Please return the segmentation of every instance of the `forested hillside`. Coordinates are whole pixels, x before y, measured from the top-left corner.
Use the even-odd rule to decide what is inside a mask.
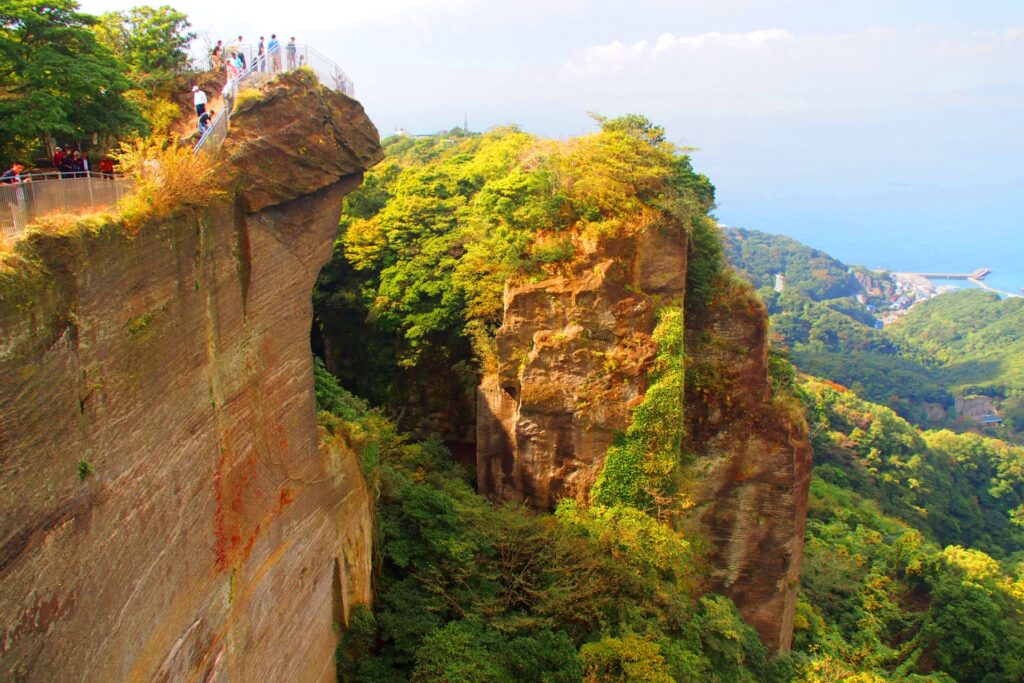
[[[598,236],[630,228],[624,216],[662,200],[650,188],[673,185],[684,210],[697,217],[711,199],[711,186],[662,143],[659,129],[638,118],[606,122],[601,132],[579,142],[548,143],[511,128],[473,137],[460,132],[428,138],[387,140],[389,160],[369,174],[364,189],[349,197],[334,258],[318,282],[316,340],[334,374],[317,367],[317,396],[327,437],[359,452],[377,494],[378,542],[375,607],[356,616],[337,653],[341,680],[488,681],[1015,681],[1024,679],[1024,450],[993,438],[944,431],[922,432],[885,407],[869,403],[838,384],[797,375],[781,355],[772,356],[775,394],[808,415],[815,460],[793,652],[772,659],[728,599],[706,593],[708,542],[691,529],[672,525],[651,510],[617,502],[566,500],[550,515],[511,503],[496,506],[473,492],[471,466],[459,465],[438,439],[404,436],[392,417],[423,435],[458,436],[470,398],[465,391],[486,359],[505,278],[540,278],[574,256],[569,236],[581,224]],[[903,340],[873,329],[842,266],[818,253],[808,267],[768,255],[758,277],[780,266],[797,280],[824,270],[833,284],[797,292],[784,312],[776,299],[769,304],[807,338],[791,345],[846,357],[864,348],[892,365],[862,379],[893,387],[892,367],[901,367],[908,377],[933,378],[934,367],[914,361]],[[706,221],[693,222],[693,287],[698,293],[722,281],[715,231]],[[621,159],[630,158],[633,175],[622,176]],[[761,248],[750,242],[744,247],[753,259]]]
[[[727,229],[724,242],[729,259],[758,289],[770,312],[773,332],[778,343],[788,349],[795,364],[810,374],[828,378],[850,388],[861,397],[890,407],[919,426],[950,426],[961,430],[978,426],[955,415],[954,401],[957,396],[981,394],[994,398],[1006,423],[1001,435],[1017,440],[1024,425],[1024,340],[1019,331],[1024,328],[1024,299],[1000,299],[996,294],[974,289],[957,290],[916,304],[900,320],[884,329],[878,329],[874,313],[893,297],[894,282],[885,275],[851,267],[787,237],[739,229]],[[786,274],[785,291],[773,291],[774,273]]]
[[[388,419],[348,393],[321,367],[316,374],[321,420],[331,435],[357,449],[378,492],[378,597],[373,612],[357,614],[338,651],[340,680],[618,681],[836,681],[860,674],[862,681],[1019,681],[1024,674],[1024,450],[995,440],[946,432],[920,433],[885,408],[863,402],[844,389],[807,378],[798,389],[813,423],[816,467],[812,486],[793,652],[768,661],[764,648],[725,597],[699,596],[703,573],[701,540],[676,533],[635,508],[564,503],[553,515],[533,513],[515,503],[496,507],[471,491],[470,477],[437,442],[411,443]]]

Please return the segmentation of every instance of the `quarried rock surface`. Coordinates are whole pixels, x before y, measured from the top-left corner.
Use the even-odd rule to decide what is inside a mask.
[[[0,610],[0,679],[35,681],[321,681],[333,680],[336,630],[353,604],[370,600],[371,497],[353,455],[318,438],[309,347],[312,283],[331,250],[344,195],[359,185],[364,170],[381,156],[376,133],[357,102],[303,80],[281,80],[235,122],[223,154],[230,159],[258,159],[267,176],[244,164],[226,165],[232,178],[231,198],[200,212],[152,222],[129,238],[117,223],[68,235],[31,235],[0,279]],[[327,136],[351,152],[342,162],[327,163],[328,152],[296,171],[297,141],[307,136],[312,150]]]
[[[688,378],[685,413],[689,430],[685,449],[696,455],[691,471],[695,484],[693,513],[710,543],[713,591],[732,597],[743,615],[772,650],[788,651],[791,643],[811,470],[811,450],[802,413],[786,399],[772,397],[768,369],[767,312],[746,283],[722,283],[709,307],[687,320],[686,335]]]

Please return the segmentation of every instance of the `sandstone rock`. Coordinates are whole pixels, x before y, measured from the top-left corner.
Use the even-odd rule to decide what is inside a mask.
[[[503,323],[497,334],[498,369],[484,378],[477,396],[478,490],[498,499],[522,499],[537,507],[550,508],[561,498],[587,492],[600,472],[607,449],[618,432],[628,427],[630,403],[643,394],[656,349],[651,339],[657,306],[682,304],[686,274],[687,241],[685,231],[675,225],[658,225],[633,238],[621,238],[589,249],[568,274],[537,283],[511,287],[506,293]]]
[[[245,92],[239,94],[239,103],[231,119],[231,130],[221,153],[229,160],[228,168],[239,176],[238,195],[244,200],[249,211],[259,211],[267,206],[284,202],[333,184],[338,178],[359,173],[383,159],[378,133],[359,102],[340,93],[321,88],[309,71],[297,70],[282,74],[263,86],[258,96],[245,97]]]
[[[334,680],[335,627],[353,604],[369,600],[372,501],[353,455],[318,440],[309,347],[312,282],[332,251],[343,196],[360,184],[362,170],[380,156],[375,130],[349,98],[283,79],[233,123],[229,152],[254,145],[261,156],[231,168],[241,199],[145,226],[131,238],[116,226],[73,236],[34,235],[22,248],[25,263],[0,281],[0,518],[0,679],[54,681],[184,680],[287,681]],[[351,156],[332,162],[326,150],[293,172],[290,150],[305,130],[311,149],[351,147]],[[322,117],[346,111],[353,116],[343,124]],[[285,95],[297,87],[294,103]]]
[[[696,483],[694,516],[711,544],[712,590],[733,598],[745,620],[757,629],[762,639],[774,651],[790,649],[811,471],[811,453],[805,423],[798,409],[771,396],[768,368],[767,314],[762,304],[746,284],[734,283],[721,286],[710,307],[686,322],[687,362],[698,379],[688,385],[685,407],[689,434],[684,448],[697,455],[692,474]]]
[[[663,226],[595,248],[565,276],[508,288],[503,323],[497,334],[497,369],[485,377],[478,391],[477,442],[478,490],[498,500],[519,499],[548,510],[565,496],[585,496],[601,471],[609,444],[630,424],[630,409],[642,400],[655,351],[651,338],[658,307],[683,305],[687,264],[686,233]],[[686,322],[687,364],[698,383],[687,387],[685,399],[688,434],[683,450],[697,457],[688,474],[693,523],[711,543],[712,589],[733,598],[741,613],[774,651],[788,649],[791,638],[810,473],[810,450],[802,417],[771,397],[767,366],[767,315],[749,289],[723,286],[711,306],[695,320]]]

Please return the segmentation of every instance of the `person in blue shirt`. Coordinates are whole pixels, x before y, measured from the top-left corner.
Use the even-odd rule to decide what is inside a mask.
[[[276,34],[272,34],[267,46],[268,53],[271,61],[271,73],[278,73],[281,69],[280,44],[276,37]]]

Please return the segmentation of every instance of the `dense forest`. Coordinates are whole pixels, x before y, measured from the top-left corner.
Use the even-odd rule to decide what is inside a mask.
[[[347,200],[335,256],[318,281],[314,341],[332,371],[317,361],[317,398],[326,434],[358,452],[377,494],[376,603],[356,615],[338,650],[339,677],[354,681],[1024,681],[1024,449],[989,436],[920,430],[888,407],[868,402],[846,387],[857,378],[819,380],[796,372],[779,352],[772,365],[776,393],[801,406],[810,426],[815,463],[793,652],[772,658],[729,600],[706,592],[706,544],[700,536],[661,521],[641,504],[620,498],[564,501],[553,513],[537,513],[516,504],[494,505],[473,492],[472,466],[453,457],[439,437],[453,442],[465,426],[440,406],[462,400],[489,356],[488,337],[498,322],[504,280],[540,278],[573,257],[573,237],[584,231],[597,237],[630,229],[629,214],[651,208],[684,216],[692,235],[691,307],[727,276],[719,233],[703,213],[712,205],[713,189],[645,118],[600,120],[598,133],[565,142],[542,141],[512,128],[474,136],[461,131],[424,138],[397,137],[386,140],[387,158]],[[906,339],[874,329],[867,311],[854,297],[865,280],[819,252],[806,261],[748,245],[748,257],[765,259],[761,274],[782,270],[796,283],[788,313],[795,329],[805,324],[815,331],[789,349],[820,342],[821,353],[872,353],[908,375],[932,380],[935,397],[949,396],[936,368]],[[763,288],[777,327],[782,307]],[[336,353],[339,339],[355,354]]]

